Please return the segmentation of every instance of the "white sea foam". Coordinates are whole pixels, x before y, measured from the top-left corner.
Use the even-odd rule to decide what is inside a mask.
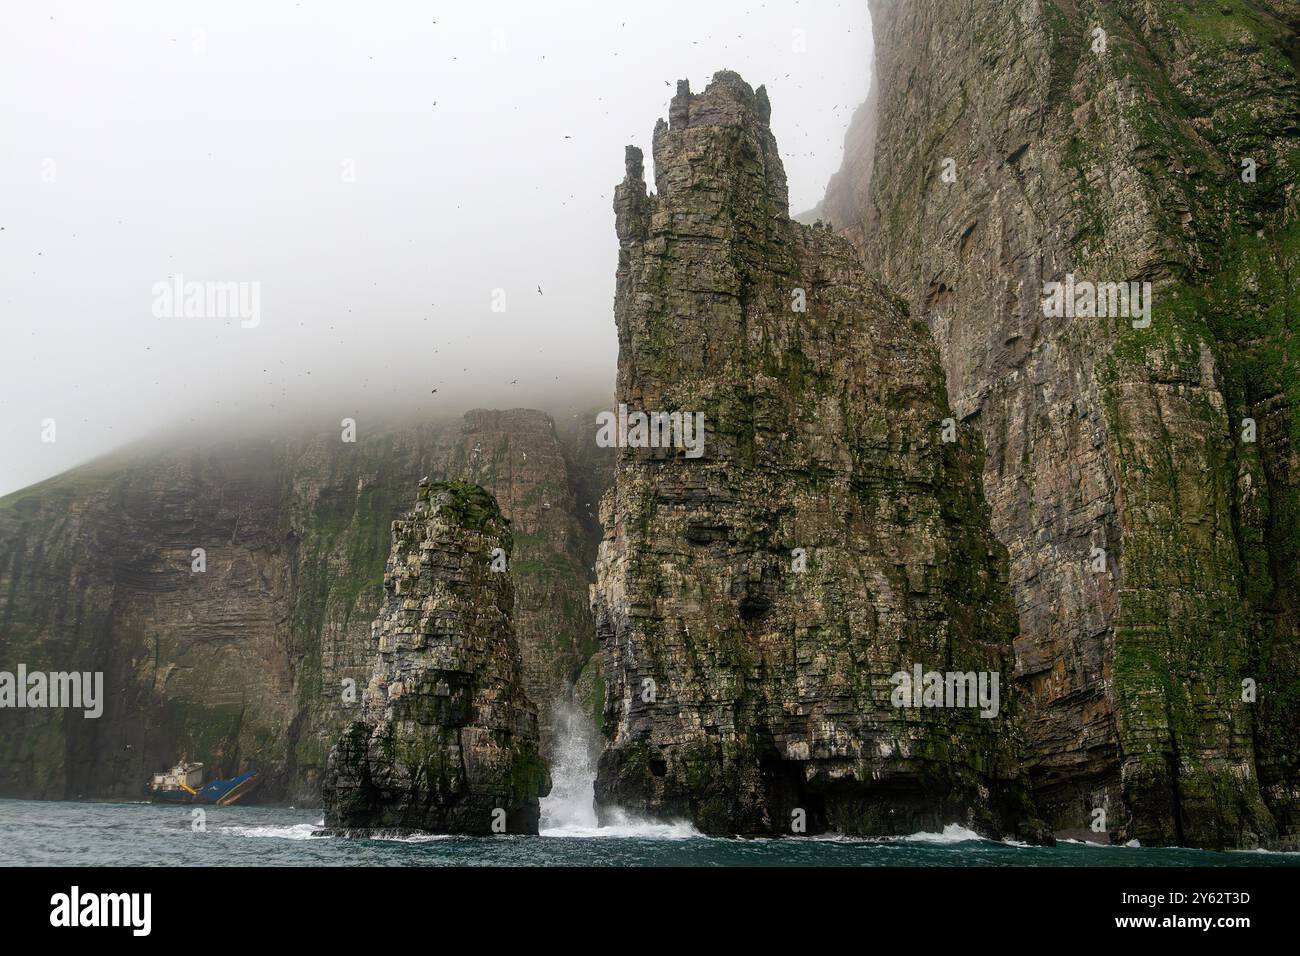
[[[540,803],[540,831],[542,835],[579,835],[578,831],[597,829],[597,818],[594,806],[594,791],[595,771],[591,761],[593,728],[585,716],[570,704],[560,704],[556,715],[557,739],[551,762],[551,791]]]
[[[366,835],[366,839],[378,840],[390,842],[411,843],[416,844],[443,840],[454,839],[458,835],[450,834],[411,834],[385,833],[381,832]]]
[[[1293,851],[1271,850],[1264,848],[1255,848],[1251,849],[1241,849],[1229,850],[1228,852],[1244,854],[1278,855],[1281,856],[1300,856],[1300,851]]]
[[[314,833],[324,827],[324,820],[313,823],[303,823],[285,826],[229,826],[221,828],[221,832],[244,837],[257,838],[273,838],[291,840],[327,839],[328,837],[315,837]],[[397,832],[387,833],[379,831],[367,835],[365,839],[409,843],[420,843],[455,838],[448,834],[406,834]]]
[[[923,831],[907,835],[875,836],[855,836],[834,832],[829,832],[797,838],[801,841],[853,844],[893,844],[915,842],[942,845],[970,842],[994,843],[1019,848],[1027,848],[1032,845],[1011,840],[994,841],[955,823],[946,826],[941,833]],[[760,838],[750,842],[762,842]]]
[[[316,824],[307,823],[296,824],[287,826],[227,826],[219,828],[221,832],[244,837],[267,838],[275,838],[291,840],[306,840],[312,838],[312,833],[324,825],[322,821]]]
[[[973,831],[958,824],[953,823],[945,826],[942,832],[919,832],[904,837],[892,838],[902,842],[916,842],[938,844],[952,844],[975,841],[980,842],[993,842]]]
[[[597,838],[631,838],[667,840],[681,840],[703,836],[688,822],[652,822],[637,818],[616,809],[609,811],[605,826],[599,825],[594,803],[595,769],[591,761],[593,728],[586,716],[573,707],[564,705],[557,714],[558,739],[551,765],[552,787],[550,794],[540,801],[541,816],[539,833],[541,837],[582,839]]]
[[[802,836],[798,839],[813,842],[842,843],[848,844],[869,843],[878,843],[890,838],[853,836],[835,832],[824,832],[824,833]],[[784,837],[772,838],[766,837],[753,838],[751,842],[773,842],[788,839]]]
[[[663,823],[643,820],[614,809],[609,812],[608,822],[603,826],[592,825],[580,826],[572,825],[539,829],[540,836],[554,838],[622,838],[668,840],[681,840],[704,837],[690,822],[680,821]]]

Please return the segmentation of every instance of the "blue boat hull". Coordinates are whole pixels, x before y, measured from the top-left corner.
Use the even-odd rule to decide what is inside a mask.
[[[220,805],[232,805],[256,787],[257,771],[249,771],[233,778],[214,781],[203,786],[193,793],[183,789],[150,790],[149,795],[152,802],[159,803]]]

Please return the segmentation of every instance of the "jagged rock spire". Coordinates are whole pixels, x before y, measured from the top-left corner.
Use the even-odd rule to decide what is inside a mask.
[[[417,506],[408,518],[392,522],[392,550],[384,580],[386,599],[372,630],[376,664],[362,700],[362,716],[344,732],[331,753],[323,794],[326,826],[335,831],[405,829],[441,833],[537,832],[540,798],[549,787],[538,752],[537,714],[523,691],[521,657],[512,626],[513,591],[506,563],[512,544],[508,524],[491,495],[475,484],[420,482]]]
[[[989,832],[1033,831],[1019,778],[1009,697],[1014,613],[1005,579],[1006,558],[989,531],[980,488],[977,444],[941,437],[949,413],[938,356],[928,332],[863,272],[848,241],[790,221],[785,176],[770,127],[767,97],[733,73],[723,72],[699,95],[683,83],[654,135],[656,194],[646,195],[641,152],[629,148],[615,202],[619,254],[615,314],[619,343],[617,406],[630,412],[702,415],[704,439],[700,454],[628,441],[619,449],[615,485],[601,507],[606,536],[598,557],[594,607],[605,660],[607,746],[597,774],[597,806],[692,820],[710,833],[789,833],[798,811],[810,832],[905,833],[962,820]],[[917,665],[999,675],[1005,694],[997,717],[982,718],[971,710],[902,710],[891,704],[891,675]]]

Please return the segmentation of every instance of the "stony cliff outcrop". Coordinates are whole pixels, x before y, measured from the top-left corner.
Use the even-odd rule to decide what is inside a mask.
[[[682,83],[653,139],[656,193],[647,195],[641,153],[630,146],[615,203],[619,249],[615,314],[619,343],[616,408],[703,417],[703,447],[643,447],[632,428],[617,454],[614,486],[604,499],[594,607],[605,659],[605,738],[596,787],[598,808],[690,819],[710,833],[808,832],[907,833],[961,821],[990,833],[1025,832],[1030,816],[1020,784],[1010,674],[1015,617],[1006,578],[1006,555],[991,534],[980,489],[978,436],[945,442],[948,408],[938,355],[927,329],[868,277],[847,240],[790,220],[784,172],[770,128],[767,93],[724,71],[698,96]],[[892,676],[923,670],[1004,676],[998,715],[982,718],[974,707],[896,707]]]
[[[181,440],[124,452],[0,500],[0,667],[105,672],[105,712],[97,721],[55,710],[4,710],[0,715],[0,796],[47,798],[135,796],[148,776],[184,755],[223,773],[254,765],[263,775],[258,797],[314,805],[330,746],[358,710],[341,692],[346,679],[364,688],[373,669],[369,630],[380,606],[391,522],[410,509],[420,477],[471,480],[493,493],[514,528],[515,628],[524,657],[526,690],[542,712],[545,749],[551,700],[562,696],[595,647],[588,608],[589,542],[571,490],[595,479],[579,474],[585,450],[571,460],[543,411],[471,411],[464,419],[405,426],[359,417],[355,444],[341,441],[341,433],[247,436],[198,442]],[[205,549],[205,570],[194,571],[195,548]]]
[[[514,545],[510,566],[514,588],[514,624],[523,656],[525,687],[539,714],[544,755],[549,755],[556,736],[555,709],[567,696],[576,676],[597,649],[586,587],[591,579],[595,545],[600,537],[597,513],[600,492],[608,467],[600,454],[593,453],[590,431],[580,437],[565,433],[544,413],[526,408],[500,411],[478,410],[467,413],[462,429],[446,431],[435,452],[433,475],[456,478],[480,485],[492,493],[511,522]]]
[[[539,800],[550,788],[540,755],[536,711],[524,693],[522,660],[512,624],[514,597],[507,561],[514,547],[509,527],[495,500],[478,485],[423,482],[414,511],[392,525],[392,549],[384,579],[384,602],[372,629],[373,670],[362,697],[362,716],[345,730],[332,750],[322,789],[326,827],[332,831],[409,830],[437,833],[537,833]]]
[[[1300,4],[1287,0],[1094,2],[871,0],[877,79],[820,211],[863,250],[866,264],[930,326],[942,356],[950,398],[963,429],[983,436],[984,483],[997,537],[1007,546],[1020,625],[1016,652],[1036,798],[1055,829],[1081,830],[1100,817],[1112,839],[1219,847],[1300,841],[1300,690],[1298,606],[1300,385],[1294,329],[1298,238],[1296,181],[1300,170]],[[1044,314],[1044,284],[1068,278],[1095,283],[1151,282],[1151,319],[1092,310],[1068,317]]]

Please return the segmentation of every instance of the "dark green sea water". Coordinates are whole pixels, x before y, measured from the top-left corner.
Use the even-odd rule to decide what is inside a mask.
[[[571,825],[547,829],[535,837],[364,839],[312,838],[309,832],[322,820],[319,810],[248,806],[206,808],[206,832],[191,830],[191,808],[131,803],[0,801],[0,865],[330,866],[579,865],[763,866],[768,865],[896,866],[1230,866],[1275,867],[1300,865],[1300,854],[1244,852],[1218,853],[1196,850],[1063,844],[1053,848],[1024,847],[983,840],[951,826],[944,834],[919,834],[906,839],[862,840],[829,837],[764,840],[715,839],[694,835],[689,827],[635,823],[601,829]]]

